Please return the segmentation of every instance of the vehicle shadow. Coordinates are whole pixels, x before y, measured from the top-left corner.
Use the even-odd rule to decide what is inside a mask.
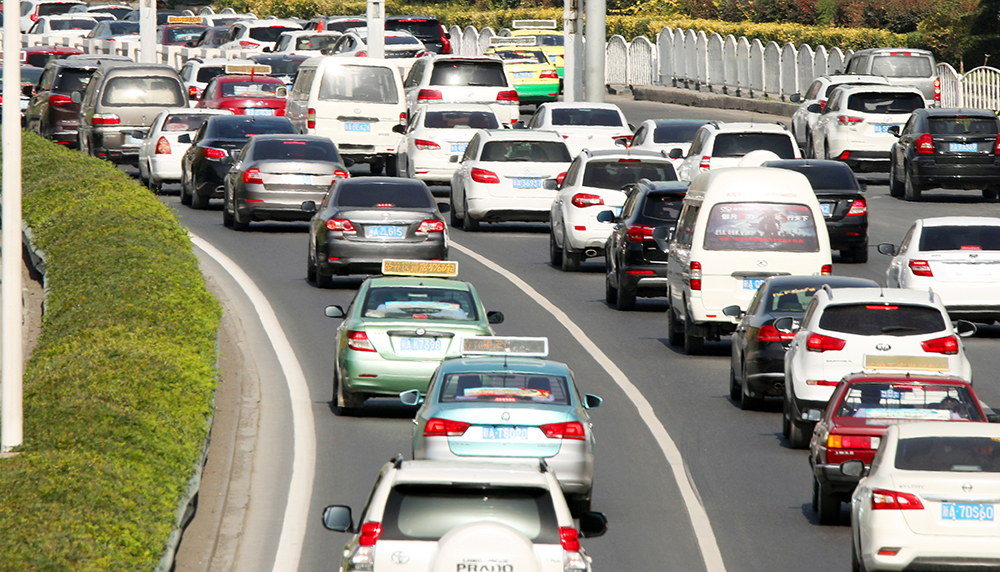
[[[341,417],[399,419],[412,419],[418,408],[415,406],[409,406],[402,403],[396,398],[372,398],[365,401],[364,406],[348,415],[338,415]],[[335,404],[332,400],[326,402],[331,412],[336,416]]]
[[[279,221],[262,221],[258,222],[252,222],[248,231],[242,231],[251,234],[255,233],[268,234],[299,234],[308,233],[310,228],[308,221],[291,221],[287,222]]]
[[[692,358],[705,357],[731,357],[731,342],[728,339],[717,342],[705,341],[703,351],[695,356],[687,356]],[[678,355],[683,356],[687,355],[682,346],[671,346],[667,338],[655,338],[669,350]],[[664,317],[664,328],[666,328],[666,320]]]
[[[345,289],[352,290],[357,290],[360,286],[370,276],[362,275],[360,276],[335,276],[331,279],[329,288],[323,288],[316,286],[314,282],[308,281],[308,279],[304,277],[301,279],[320,290],[328,289],[335,290],[341,290]]]
[[[816,526],[850,526],[850,503],[841,503],[841,508],[840,517],[836,523],[832,525],[822,525],[819,523],[818,514],[812,510],[811,501],[801,504],[800,509],[803,515],[810,524]],[[795,508],[794,506],[790,508]]]

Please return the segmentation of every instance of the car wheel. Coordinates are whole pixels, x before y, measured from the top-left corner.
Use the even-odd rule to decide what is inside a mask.
[[[340,383],[338,374],[335,366],[333,382],[333,402],[335,414],[339,416],[354,416],[363,405],[364,398],[345,391]]]
[[[473,232],[479,230],[480,222],[472,217],[468,210],[467,200],[463,202],[464,210],[463,208],[462,229],[467,232]]]
[[[572,516],[576,519],[581,514],[590,510],[592,502],[592,488],[585,493],[574,495],[568,495],[566,500]]]
[[[817,499],[816,506],[816,511],[818,515],[819,524],[825,526],[838,524],[840,519],[841,505],[840,498],[823,489],[826,489],[814,478],[815,486],[817,489],[816,495]]]
[[[742,394],[741,386],[737,382],[735,376],[735,371],[731,364],[730,370],[729,381],[729,394],[731,399],[735,402],[740,402]]]
[[[890,160],[889,185],[889,192],[890,196],[898,198],[903,196],[904,192],[904,186],[899,180],[895,168],[895,160]]]
[[[190,206],[192,201],[191,196],[188,191],[188,187],[187,180],[182,176],[180,196],[180,203],[183,205]]]
[[[861,246],[843,251],[842,254],[844,254],[848,257],[855,263],[867,263],[869,256],[869,250],[867,242]]]
[[[864,565],[862,560],[858,554],[857,548],[854,542],[852,532],[851,555],[851,566],[852,572],[866,572]]]
[[[689,319],[684,322],[683,340],[684,350],[687,355],[697,355],[702,353],[704,349],[704,338],[701,337],[695,334],[693,325]]]
[[[804,449],[808,447],[811,433],[809,430],[811,422],[804,422],[790,417],[789,433],[788,438],[790,447],[794,449]]]
[[[385,162],[382,157],[377,157],[369,164],[370,170],[371,175],[376,176],[381,175],[385,166]]]
[[[580,266],[583,258],[582,252],[569,249],[568,241],[564,235],[564,240],[562,250],[562,270],[569,272],[575,272],[580,270]]]
[[[824,154],[823,158],[826,160],[831,160],[829,145],[830,144],[826,143],[824,145]]]
[[[562,249],[557,244],[554,237],[554,231],[550,231],[549,251],[550,263],[553,267],[561,267],[563,262]]]
[[[805,157],[808,159],[814,158],[815,154],[814,147],[814,143],[811,134],[807,133],[806,138]]]
[[[228,228],[233,228],[234,224],[234,216],[231,203],[229,199],[229,193],[227,192],[224,197],[224,201],[222,217],[224,226]]]
[[[742,371],[742,379],[741,396],[740,401],[741,409],[745,411],[758,411],[764,408],[765,400],[763,397],[757,397],[749,395],[749,390],[747,381],[746,368],[744,363]]]
[[[149,187],[150,180],[147,174],[145,173],[141,163],[138,168],[140,185],[141,184],[146,187]]]
[[[819,484],[817,479],[814,474],[812,490],[811,505],[811,509],[814,513],[819,511]]]
[[[151,176],[148,181],[148,187],[152,194],[157,195],[161,194],[162,190],[162,185],[163,185],[162,181],[154,181]]]
[[[233,222],[232,229],[239,231],[248,231],[250,228],[250,220],[244,220],[241,216],[238,210],[236,209],[235,204],[232,205],[233,213]]]
[[[904,166],[904,194],[907,201],[921,201],[921,194],[922,190],[918,184],[914,182],[909,170],[909,169]]]
[[[611,272],[608,268],[606,271],[605,283],[606,297],[606,303],[610,305],[617,305],[618,295],[618,290],[616,287],[612,286],[610,278],[611,276]]]
[[[782,423],[782,435],[787,439],[790,435],[790,415],[791,417],[789,402],[787,398],[783,400]],[[788,390],[788,385],[786,379],[786,393]]]
[[[191,201],[190,206],[195,209],[204,210],[208,208],[208,199],[201,194],[196,183],[192,180],[191,189]]]
[[[983,198],[986,200],[993,201],[997,200],[998,196],[998,191],[1000,191],[996,185],[990,185],[983,189],[982,192]]]
[[[625,287],[620,275],[618,280],[619,286],[617,290],[616,308],[621,311],[630,311],[635,309],[636,303],[636,292]]]
[[[461,227],[462,223],[462,219],[458,215],[455,206],[454,198],[453,194],[449,194],[449,220],[450,224],[453,228],[457,228]]]
[[[307,253],[307,280],[311,282],[315,282],[317,278],[317,271],[316,266],[312,252]]]
[[[394,177],[398,176],[397,161],[397,157],[394,155],[387,155],[384,160],[385,166],[385,172],[386,176]]]
[[[667,310],[667,319],[668,343],[672,346],[679,346],[683,344],[684,340],[684,336],[683,323],[682,325],[672,307]]]

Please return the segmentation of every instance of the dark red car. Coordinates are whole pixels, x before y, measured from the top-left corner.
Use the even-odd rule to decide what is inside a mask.
[[[841,462],[858,459],[869,466],[879,446],[882,436],[891,424],[926,421],[987,422],[987,418],[971,385],[962,379],[942,376],[894,373],[890,374],[856,374],[846,377],[839,383],[814,431],[810,445],[810,463],[814,474],[812,507],[818,514],[820,524],[835,524],[839,521],[842,502],[850,502],[851,494],[861,477],[845,476],[840,469]]]
[[[216,109],[227,109],[238,115],[281,116],[285,115],[287,87],[280,79],[261,75],[222,75],[212,79],[203,92],[202,97],[194,107]]]
[[[28,65],[43,69],[49,61],[57,59],[64,59],[69,56],[83,54],[82,50],[68,47],[48,46],[34,46],[21,48],[20,57],[22,65]]]

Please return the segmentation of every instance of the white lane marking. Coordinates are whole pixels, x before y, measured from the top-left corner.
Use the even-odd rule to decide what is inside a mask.
[[[688,476],[682,455],[663,425],[657,417],[651,405],[639,390],[606,354],[560,309],[519,277],[487,258],[453,241],[451,246],[506,278],[556,318],[580,344],[584,349],[590,353],[619,386],[632,402],[659,445],[669,464],[687,510],[708,572],[725,572],[725,567],[717,541],[706,511]]]
[[[300,364],[269,302],[253,281],[234,261],[203,239],[189,232],[193,244],[214,259],[228,272],[247,295],[260,319],[267,336],[276,354],[286,382],[290,398],[293,421],[293,457],[292,472],[279,541],[272,572],[294,572],[298,570],[307,524],[316,466],[316,439],[312,403],[307,383]]]

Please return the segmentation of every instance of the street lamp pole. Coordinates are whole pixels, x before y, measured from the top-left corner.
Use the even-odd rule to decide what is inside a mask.
[[[603,103],[606,91],[605,80],[606,13],[606,0],[586,0],[586,44],[585,48],[586,58],[586,87],[586,101],[599,103]]]

